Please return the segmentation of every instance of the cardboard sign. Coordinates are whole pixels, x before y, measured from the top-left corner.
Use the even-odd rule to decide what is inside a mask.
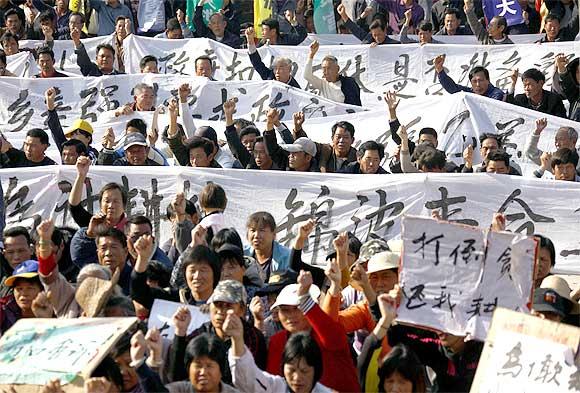
[[[163,338],[172,341],[175,334],[175,327],[172,321],[172,317],[179,307],[184,306],[184,304],[159,299],[155,299],[148,321],[148,329],[155,327],[159,329]],[[199,307],[188,305],[192,318],[187,333],[190,334],[204,323],[209,321],[210,319],[209,313],[201,312]]]

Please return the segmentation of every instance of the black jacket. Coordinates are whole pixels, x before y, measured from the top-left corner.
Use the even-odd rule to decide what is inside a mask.
[[[375,42],[374,38],[373,38],[371,33],[368,33],[364,30],[358,25],[350,19],[344,24],[351,32],[354,35],[360,40],[361,40],[362,44],[369,44]],[[393,44],[400,44],[400,42],[391,38],[387,35],[382,43],[377,43],[378,45]]]
[[[77,63],[80,68],[81,72],[84,76],[97,76],[95,77],[106,75],[116,75],[125,74],[122,72],[120,72],[114,69],[110,74],[105,74],[100,70],[96,64],[91,61],[89,57],[83,44],[78,47],[80,48],[75,49],[75,53],[77,56]]]
[[[341,82],[341,90],[345,97],[344,103],[347,104],[359,106],[362,106],[360,95],[360,88],[357,83],[355,79],[351,77],[341,75],[339,79]]]
[[[345,167],[338,171],[339,173],[354,174],[363,174],[360,170],[360,165],[358,162],[354,162],[349,164]],[[380,166],[375,174],[390,174]]]
[[[568,64],[565,74],[559,74],[560,85],[566,98],[570,102],[569,119],[580,122],[580,88],[578,83],[575,78],[577,68],[580,67],[580,58],[577,58]]]
[[[205,24],[203,20],[203,13],[202,15],[203,7],[198,5],[195,10],[194,19],[194,23],[196,30],[196,35],[199,37],[205,37],[221,43],[228,46],[238,50],[241,46],[241,40],[239,34],[237,35],[231,32],[226,29],[222,41],[217,41],[216,37],[213,33]]]
[[[566,110],[562,101],[559,95],[543,89],[543,98],[538,108],[534,108],[525,94],[519,94],[514,96],[513,93],[507,95],[507,102],[518,106],[548,114],[565,118],[567,117]]]
[[[53,160],[46,156],[45,156],[43,160],[39,162],[33,162],[28,159],[23,151],[13,148],[11,148],[5,153],[9,160],[5,168],[31,167],[43,166],[50,165],[57,165]]]

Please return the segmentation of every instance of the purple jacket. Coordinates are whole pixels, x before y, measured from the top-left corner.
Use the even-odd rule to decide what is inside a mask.
[[[393,33],[400,33],[400,27],[403,23],[405,19],[404,14],[408,8],[404,4],[406,0],[376,0],[377,4],[384,10],[388,11],[389,17],[388,23]],[[412,14],[412,26],[416,27],[425,17],[424,9],[415,1],[411,6]]]
[[[17,304],[13,294],[10,294],[0,299],[0,336],[15,324],[17,320],[21,318],[21,311]]]

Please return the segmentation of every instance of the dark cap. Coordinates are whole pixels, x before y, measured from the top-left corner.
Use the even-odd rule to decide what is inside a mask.
[[[291,270],[280,270],[272,272],[266,285],[259,289],[256,293],[257,296],[262,296],[279,292],[286,286],[292,284],[296,283],[298,275],[297,273]]]
[[[144,146],[148,146],[145,137],[141,133],[137,132],[131,132],[127,134],[124,144],[124,148],[126,149],[132,146],[137,145]]]
[[[217,134],[214,129],[210,126],[202,126],[198,128],[197,128],[194,134],[196,136],[200,137],[205,138],[213,142],[216,147],[218,146],[218,141]]]
[[[566,299],[561,296],[555,291],[551,289],[544,289],[540,288],[535,291],[534,295],[533,310],[540,312],[548,312],[555,313],[563,318],[569,313],[570,305]]]
[[[229,255],[233,255],[240,263],[240,264],[244,264],[244,258],[243,251],[237,246],[233,244],[229,243],[224,243],[217,251],[217,253],[220,258],[220,259]]]

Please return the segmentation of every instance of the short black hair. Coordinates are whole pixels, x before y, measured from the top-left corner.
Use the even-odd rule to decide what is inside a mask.
[[[425,21],[421,21],[418,26],[418,29],[422,31],[427,31],[432,32],[433,30],[433,26],[431,22]]]
[[[358,260],[358,258],[360,254],[360,250],[362,246],[362,243],[353,233],[349,232],[348,233],[349,249],[355,256]]]
[[[76,151],[76,153],[80,156],[87,156],[88,154],[88,150],[84,143],[76,139],[69,139],[62,143],[61,147],[62,147],[63,150],[65,147],[74,147]]]
[[[101,229],[97,231],[97,235],[95,239],[95,243],[97,243],[99,238],[104,237],[108,237],[113,238],[120,242],[124,249],[127,249],[127,239],[124,233],[118,229],[113,227],[102,227]]]
[[[103,377],[112,383],[114,383],[118,388],[121,391],[123,387],[123,377],[119,366],[109,354],[107,354],[100,363],[93,371],[91,374],[91,377]]]
[[[155,56],[151,55],[146,55],[140,60],[140,64],[139,65],[141,70],[145,67],[147,63],[152,61],[156,63],[154,64],[158,64],[158,60]]]
[[[111,51],[114,57],[115,55],[115,50],[113,46],[109,44],[99,44],[96,49],[96,54],[98,54],[99,53],[101,49],[106,49]]]
[[[552,155],[551,168],[554,169],[556,165],[573,164],[575,168],[578,166],[579,158],[578,153],[572,149],[566,148],[560,148]]]
[[[438,139],[438,135],[436,130],[433,128],[429,127],[425,127],[421,129],[419,133],[419,137],[422,135],[430,135],[434,137],[436,139]]]
[[[554,13],[548,13],[548,14],[544,19],[544,23],[546,23],[549,21],[556,21],[559,23],[561,23],[561,17]]]
[[[261,226],[269,227],[272,231],[276,231],[276,222],[273,216],[268,212],[263,211],[259,211],[251,214],[248,218],[246,224],[246,228],[250,228],[255,226],[258,227],[263,227]]]
[[[115,20],[115,26],[119,21],[123,20],[123,21],[127,19],[131,19],[128,17],[123,15],[119,15]]]
[[[26,135],[28,137],[32,137],[37,138],[39,139],[41,144],[45,145],[49,145],[49,139],[47,133],[43,130],[39,128],[33,128],[28,131]]]
[[[18,44],[19,39],[18,36],[9,31],[6,31],[0,38],[0,42],[3,46],[5,42],[11,39],[15,39]]]
[[[396,372],[412,383],[412,392],[426,392],[425,382],[426,377],[423,365],[415,353],[410,348],[403,344],[396,344],[391,350],[380,364],[378,372],[379,380],[379,392],[384,393],[384,384],[385,380]]]
[[[126,125],[125,129],[128,129],[129,127],[136,128],[140,134],[141,133],[143,136],[147,136],[147,124],[142,119],[138,118],[134,118],[134,119],[129,120]]]
[[[197,66],[198,61],[208,61],[212,67],[213,69],[213,63],[212,59],[208,56],[207,55],[203,55],[198,57],[195,59],[194,65]]]
[[[424,167],[429,170],[437,169],[441,169],[445,168],[446,162],[446,156],[444,152],[436,149],[436,148],[430,146],[422,152],[417,159],[417,166],[420,170],[423,166]]]
[[[16,227],[11,227],[4,230],[3,234],[3,238],[12,237],[23,236],[25,237],[28,244],[31,245],[32,241],[31,236],[27,228],[26,228],[22,226],[14,226]]]
[[[498,162],[503,161],[507,167],[511,166],[510,165],[510,155],[502,149],[494,149],[489,152],[486,159],[487,162],[493,161]]]
[[[498,27],[502,27],[504,28],[503,32],[505,33],[508,27],[508,24],[506,18],[503,16],[502,16],[497,15],[493,17],[497,20],[498,24]]]
[[[185,361],[186,369],[188,373],[192,362],[202,357],[206,357],[218,363],[222,376],[229,374],[229,368],[227,360],[227,348],[224,342],[216,334],[204,333],[197,336],[190,341],[186,348],[185,355]]]
[[[354,139],[355,129],[353,125],[350,122],[346,121],[339,121],[333,125],[331,130],[331,134],[333,137],[336,131],[339,127],[344,129],[348,131],[352,138]]]
[[[72,12],[69,17],[69,22],[71,17],[72,18],[74,16],[80,16],[81,18],[82,24],[86,23],[85,22],[85,17],[83,13],[79,12]]]
[[[523,73],[521,77],[522,81],[525,79],[531,79],[535,81],[535,82],[539,82],[541,81],[545,82],[545,75],[539,70],[535,68],[530,68]]]
[[[453,7],[449,7],[445,9],[444,13],[444,17],[447,15],[456,15],[454,16],[458,19],[461,19],[461,14],[459,10],[459,9]]]
[[[268,18],[264,20],[263,20],[261,24],[262,26],[266,26],[270,28],[271,30],[275,29],[278,36],[280,33],[280,28],[279,23],[276,19],[272,18]]]
[[[166,24],[166,30],[168,31],[181,30],[181,25],[176,17],[168,19],[168,20]]]
[[[533,235],[539,239],[539,247],[542,248],[547,248],[550,254],[551,262],[551,263],[552,268],[555,264],[556,256],[555,247],[553,243],[550,238],[547,237],[540,234],[535,234]]]
[[[128,230],[131,224],[136,225],[141,225],[145,224],[149,226],[151,230],[153,230],[153,226],[151,220],[147,217],[144,215],[135,215],[133,216],[132,216],[127,220],[125,225],[125,229]]]
[[[254,126],[247,126],[241,130],[239,136],[241,140],[244,136],[253,134],[257,137],[261,135],[261,134],[258,128]]]
[[[161,288],[166,288],[170,286],[171,270],[162,263],[156,260],[151,260],[147,266],[146,274],[148,280],[157,282]]]
[[[283,374],[284,365],[293,362],[293,361],[302,359],[310,366],[314,368],[314,374],[312,383],[313,387],[319,382],[323,372],[323,362],[321,350],[315,339],[308,333],[301,332],[290,335],[285,345],[282,357],[282,361],[280,366]]]
[[[196,264],[205,264],[209,265],[213,273],[213,288],[215,288],[220,280],[221,272],[221,264],[217,254],[205,245],[198,245],[192,248],[189,248],[183,253],[181,257],[183,261],[182,270],[184,278],[186,275],[186,271],[188,266]]]
[[[232,244],[243,250],[243,244],[241,238],[239,234],[235,228],[223,228],[215,234],[211,241],[211,248],[216,252],[225,244]]]
[[[21,22],[22,23],[24,23],[25,22],[19,12],[14,8],[10,8],[9,10],[4,13],[4,17],[5,21],[9,16],[16,15]]]
[[[484,133],[480,135],[479,138],[480,145],[482,145],[485,140],[488,139],[493,139],[497,141],[499,149],[500,148],[501,148],[503,144],[502,138],[497,134],[489,133]]]
[[[190,151],[193,149],[198,148],[202,148],[208,157],[213,153],[214,147],[213,143],[209,140],[210,139],[194,136],[188,141],[187,146],[187,150]]]
[[[484,67],[482,66],[477,66],[473,68],[472,68],[470,72],[468,77],[470,81],[474,76],[474,75],[480,72],[483,72],[487,80],[489,81],[490,79],[489,71]]]
[[[191,200],[187,199],[185,199],[185,213],[191,216],[199,213],[198,212],[197,209],[195,205]],[[166,217],[168,220],[172,220],[171,219],[175,213],[175,211],[172,204],[170,202],[167,206],[166,213]]]
[[[384,145],[372,140],[368,141],[367,141],[360,145],[357,151],[357,156],[359,159],[363,157],[366,151],[369,150],[371,151],[376,150],[378,153],[381,160],[384,158]]]
[[[102,200],[106,191],[117,190],[121,193],[123,207],[126,207],[128,199],[127,193],[125,189],[123,187],[117,183],[111,182],[104,185],[101,189],[99,193],[99,202],[102,202]]]
[[[381,19],[375,19],[371,24],[370,23],[369,30],[378,29],[384,30],[386,29],[385,25]]]
[[[49,10],[44,10],[46,11],[42,11],[37,18],[39,23],[44,23],[42,22],[51,21],[54,25],[54,18],[53,13]]]

